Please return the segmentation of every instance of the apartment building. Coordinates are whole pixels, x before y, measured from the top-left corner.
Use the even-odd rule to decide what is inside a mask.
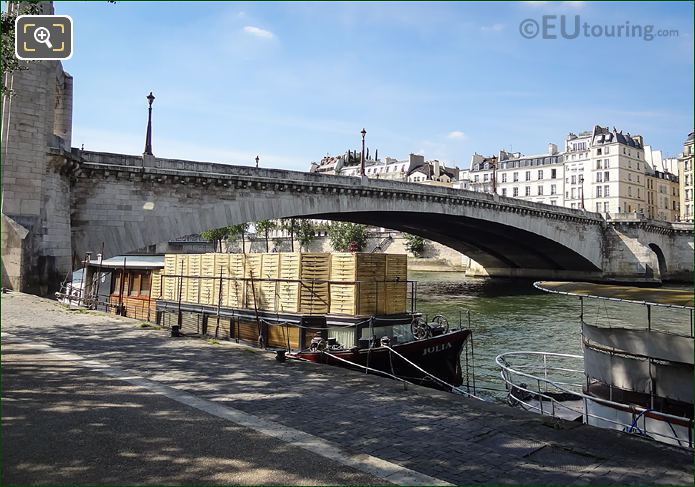
[[[684,144],[683,150],[682,154],[678,157],[678,173],[680,184],[679,198],[680,204],[680,220],[688,222],[693,222],[693,218],[695,205],[693,190],[693,166],[694,162],[693,139],[693,132],[690,132]]]
[[[649,149],[646,161],[643,137],[596,125],[592,131],[567,134],[563,151],[559,152],[554,144],[550,144],[546,154],[529,156],[502,151],[496,156],[486,157],[476,153],[472,158],[470,169],[462,172],[458,188],[490,192],[537,202],[602,213],[607,217],[620,213],[633,213],[668,220],[676,219],[679,203],[672,198],[677,193],[678,177],[668,170],[673,167],[673,160],[663,157],[660,152]],[[658,159],[657,168],[651,162]]]

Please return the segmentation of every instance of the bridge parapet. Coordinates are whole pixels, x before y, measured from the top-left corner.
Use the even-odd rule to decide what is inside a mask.
[[[565,220],[604,226],[605,221],[599,214],[590,212],[532,202],[480,192],[405,182],[311,173],[278,169],[258,168],[206,162],[160,158],[145,159],[141,156],[74,150],[78,165],[74,174],[81,177],[110,176],[134,178],[165,183],[231,187],[242,189],[256,189],[334,194],[351,194],[365,196],[377,196],[381,198],[395,198],[477,206],[511,212],[534,215],[556,220]]]

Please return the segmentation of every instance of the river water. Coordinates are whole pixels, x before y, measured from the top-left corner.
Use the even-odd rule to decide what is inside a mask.
[[[474,353],[474,371],[477,394],[487,399],[502,400],[507,396],[495,358],[500,353],[514,351],[540,351],[581,355],[580,303],[578,298],[547,293],[533,288],[533,281],[516,280],[464,278],[460,273],[446,272],[409,272],[409,279],[417,281],[417,309],[430,319],[437,314],[445,315],[451,326],[458,326],[460,317],[467,327],[467,312],[470,311]],[[646,308],[642,306],[596,300],[584,300],[584,320],[588,323],[611,323],[615,325],[628,324],[646,327]],[[689,333],[689,316],[680,311],[661,308],[652,310],[653,325],[672,332]]]

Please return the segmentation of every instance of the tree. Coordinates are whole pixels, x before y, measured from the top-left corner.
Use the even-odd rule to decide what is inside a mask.
[[[329,239],[334,250],[339,251],[347,251],[354,252],[361,251],[366,245],[367,241],[366,226],[347,222],[335,222],[329,226],[328,231]]]
[[[281,223],[281,228],[289,234],[290,238],[290,243],[291,251],[294,252],[294,240],[295,234],[299,229],[299,221],[293,217],[288,219],[283,219]]]
[[[233,225],[228,227],[228,234],[227,239],[236,239],[241,238],[242,245],[241,246],[242,253],[245,253],[245,236],[248,230],[249,224],[244,222],[243,224]]]
[[[18,15],[28,14],[35,15],[41,13],[41,7],[36,0],[29,2],[23,2],[19,5],[20,2],[8,2],[6,5],[6,11],[1,13],[1,30],[2,54],[1,66],[3,75],[7,74],[8,75],[15,71],[24,70],[28,69],[27,62],[23,63],[16,58],[14,50],[15,42],[15,21]],[[5,85],[5,81],[10,76],[5,76],[2,85],[2,94],[4,95],[7,89]]]
[[[314,240],[316,233],[316,228],[314,224],[311,220],[307,219],[300,219],[297,232],[297,237],[300,247],[300,252],[302,249],[307,250],[309,244]]]
[[[277,228],[277,223],[272,220],[262,220],[255,223],[256,231],[258,233],[260,232],[264,234],[266,245],[266,252],[270,252],[269,239],[269,232]]]
[[[405,240],[405,248],[415,256],[417,257],[421,255],[424,250],[425,246],[425,241],[422,237],[405,233],[404,232],[403,236]]]
[[[221,251],[221,241],[227,237],[229,233],[229,227],[223,227],[221,228],[208,230],[201,233],[201,237],[210,242],[214,242],[214,251],[216,252],[219,244],[220,253]]]

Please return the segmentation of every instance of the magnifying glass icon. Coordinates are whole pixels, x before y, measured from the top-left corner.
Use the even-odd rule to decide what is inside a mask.
[[[34,32],[34,38],[36,42],[45,44],[50,49],[52,49],[52,45],[50,41],[50,31],[45,27],[38,27]]]

